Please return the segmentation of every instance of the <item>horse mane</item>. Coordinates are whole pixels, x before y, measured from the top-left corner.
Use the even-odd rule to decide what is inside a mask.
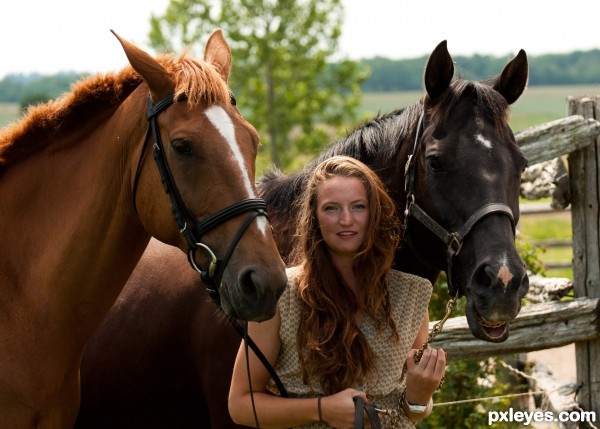
[[[29,107],[21,119],[0,131],[0,173],[10,165],[20,161],[53,141],[49,136],[57,136],[67,131],[78,127],[95,118],[104,117],[112,112],[137,88],[143,83],[142,77],[129,65],[118,72],[111,72],[84,78],[73,84],[70,92],[46,103]],[[186,93],[188,106],[192,108],[203,101],[210,103],[230,103],[230,93],[227,84],[213,65],[187,56],[184,52],[177,60],[166,54],[161,55],[156,59],[172,77],[175,84],[175,97]]]

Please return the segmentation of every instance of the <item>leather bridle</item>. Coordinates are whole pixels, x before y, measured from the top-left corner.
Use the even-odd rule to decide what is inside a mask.
[[[509,217],[514,235],[515,231],[515,222],[512,210],[506,203],[496,202],[485,204],[471,215],[460,229],[451,233],[443,227],[424,211],[416,202],[414,187],[416,167],[415,159],[420,148],[424,127],[424,113],[421,113],[418,123],[413,150],[405,165],[405,181],[406,205],[404,213],[405,219],[404,237],[407,242],[412,249],[417,254],[407,232],[410,217],[414,218],[443,242],[446,247],[446,258],[447,264],[446,269],[448,288],[451,296],[463,295],[452,282],[452,266],[454,258],[461,250],[465,239],[477,223],[486,216],[492,214],[503,214]]]
[[[236,246],[246,230],[255,218],[259,216],[266,216],[266,202],[259,198],[250,198],[241,200],[215,213],[202,221],[198,221],[184,203],[177,188],[167,162],[157,119],[158,115],[175,102],[175,95],[171,95],[155,103],[149,98],[147,114],[148,127],[141,153],[139,159],[133,186],[133,205],[136,210],[136,192],[143,159],[152,134],[154,140],[153,151],[155,161],[159,170],[164,188],[170,199],[174,217],[178,227],[186,242],[188,260],[193,269],[198,272],[213,302],[220,304],[220,288],[224,271]],[[219,259],[207,244],[201,243],[201,237],[209,231],[237,216],[246,213],[250,213],[243,222],[229,246],[224,258]],[[195,254],[199,249],[205,252],[210,258],[209,268],[205,269],[196,263]],[[188,97],[184,94],[178,97],[177,101],[183,101]],[[232,94],[232,104],[236,103]]]

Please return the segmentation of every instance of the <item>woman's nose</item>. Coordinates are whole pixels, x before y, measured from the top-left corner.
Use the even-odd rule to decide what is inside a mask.
[[[353,223],[353,219],[351,211],[348,209],[343,209],[341,213],[340,223],[344,225],[349,225]]]

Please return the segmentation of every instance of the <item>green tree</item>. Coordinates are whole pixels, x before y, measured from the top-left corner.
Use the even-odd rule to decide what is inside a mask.
[[[232,49],[233,63],[230,85],[236,94],[240,108],[251,123],[256,126],[268,148],[270,161],[278,168],[297,168],[317,153],[331,138],[332,126],[336,133],[340,127],[356,120],[358,108],[361,98],[360,85],[366,78],[366,71],[356,62],[346,59],[334,62],[333,58],[337,52],[343,13],[341,0],[222,0],[216,3],[205,0],[171,0],[164,15],[151,17],[150,43],[158,50],[177,52],[187,45],[195,45],[217,27],[223,28]]]

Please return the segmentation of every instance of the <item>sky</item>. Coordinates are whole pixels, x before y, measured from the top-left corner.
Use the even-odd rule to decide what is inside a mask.
[[[600,2],[596,0],[570,0],[566,2],[541,2],[530,0],[409,0],[342,0],[345,10],[345,20],[340,41],[340,56],[354,59],[369,58],[378,55],[394,59],[411,58],[428,55],[441,40],[447,40],[451,55],[514,55],[522,48],[530,55],[567,52],[600,48],[597,19],[600,14]],[[94,3],[84,0],[19,0],[3,3],[0,15],[0,79],[7,74],[36,72],[46,74],[68,71],[95,73],[120,70],[128,62],[117,40],[110,32],[112,28],[121,36],[152,52],[147,43],[150,13],[163,14],[170,0],[104,0]]]

